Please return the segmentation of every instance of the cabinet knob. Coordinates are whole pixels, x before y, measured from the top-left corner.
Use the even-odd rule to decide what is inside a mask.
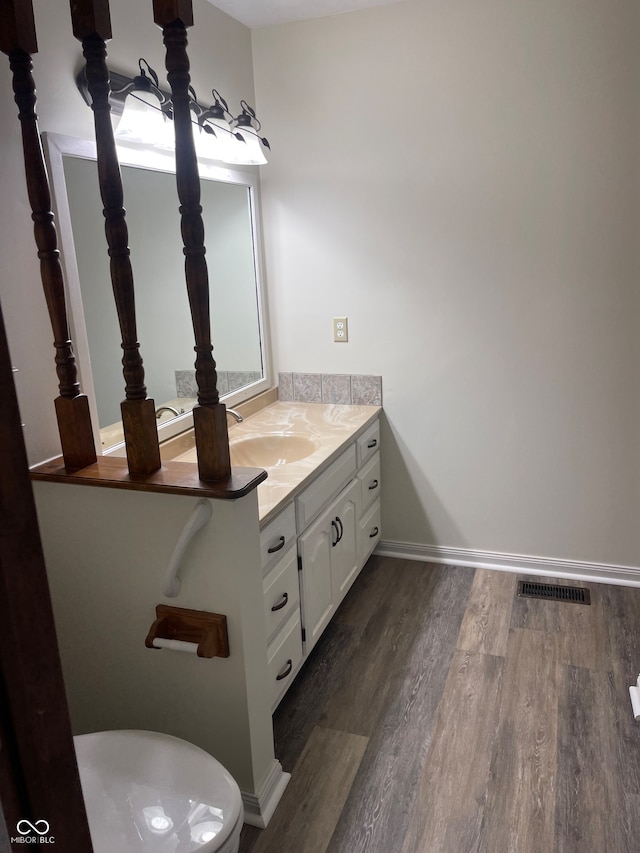
[[[368,449],[372,449],[376,447],[377,445],[377,439],[374,439],[368,443],[367,446]]]
[[[374,538],[378,535],[379,531],[379,527],[375,526],[369,535],[370,538]]]
[[[380,482],[376,479],[375,479],[370,482],[370,483],[368,487],[369,490],[374,490],[378,487],[379,483]]]

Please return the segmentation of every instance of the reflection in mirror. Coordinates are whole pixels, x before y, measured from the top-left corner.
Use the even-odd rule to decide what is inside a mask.
[[[127,149],[119,149],[136,297],[137,326],[148,392],[158,408],[161,439],[190,426],[190,412],[196,401],[194,338],[185,283],[183,247],[172,157]],[[91,144],[48,134],[47,145],[72,313],[72,323],[83,387],[95,408],[103,452],[121,441],[120,404],[124,396],[119,330],[111,286],[103,214]],[[262,324],[255,214],[255,186],[251,174],[204,166],[201,193],[210,290],[212,339],[218,374],[218,391],[230,403],[240,402],[268,386]],[[181,416],[171,429],[165,429],[165,422],[176,419],[175,411]]]

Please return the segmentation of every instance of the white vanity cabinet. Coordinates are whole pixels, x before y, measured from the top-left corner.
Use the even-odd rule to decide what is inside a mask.
[[[380,450],[380,430],[379,419],[371,424],[356,441],[357,463],[359,469]]]
[[[360,515],[358,527],[358,547],[360,564],[364,565],[380,538],[381,526],[380,497],[381,479],[380,456],[379,450],[380,444],[379,422],[377,421],[357,440],[358,462],[358,481],[360,485],[361,500]]]
[[[358,573],[359,565],[357,541],[358,527],[359,485],[355,478],[308,529],[298,539],[298,551],[300,562],[300,580],[302,619],[305,653],[309,652],[330,620],[339,603]]]
[[[358,481],[352,481],[350,485],[344,490],[329,510],[331,518],[332,529],[337,535],[336,541],[332,541],[331,564],[332,593],[334,601],[338,603],[343,599],[356,577],[361,567],[358,550],[358,525],[360,513],[360,491]]]
[[[380,538],[381,532],[381,519],[380,500],[378,499],[374,504],[362,517],[359,524],[358,535],[359,558],[362,566],[365,563],[375,548]]]
[[[283,629],[269,645],[268,652],[268,677],[271,691],[270,695],[272,712],[276,708],[279,702],[286,692],[302,663],[303,659],[303,650],[299,609],[298,603],[298,612],[287,621]]]
[[[321,474],[295,499],[298,536],[298,562],[300,589],[300,612],[304,655],[309,653],[326,627],[380,538],[380,438],[379,421],[376,420]]]
[[[295,506],[292,501],[278,516],[262,529],[260,536],[261,564],[263,573],[263,593],[265,622],[267,641],[267,655],[270,704],[274,708],[290,684],[302,661],[302,631],[300,621],[300,605],[299,592]]]
[[[326,627],[380,538],[380,432],[377,420],[347,446],[333,462],[318,475],[273,519],[264,526],[260,535],[269,682],[273,710],[277,706],[309,653]]]
[[[271,644],[281,628],[292,614],[299,613],[299,592],[297,555],[295,547],[291,547],[267,575],[263,578],[263,587],[266,631],[268,643]]]
[[[358,547],[360,566],[364,565],[378,543],[381,533],[380,491],[381,487],[380,448],[380,430],[379,421],[377,420],[356,440],[358,471],[358,480],[360,485],[361,497],[360,515],[358,527]]]
[[[292,501],[271,521],[260,530],[260,538],[261,567],[264,575],[270,573],[274,565],[280,561],[290,547],[295,546],[297,533],[295,507]]]

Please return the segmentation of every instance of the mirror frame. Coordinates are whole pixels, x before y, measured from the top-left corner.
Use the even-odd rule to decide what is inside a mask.
[[[99,455],[125,456],[125,441],[106,447],[102,445],[89,347],[64,170],[63,157],[70,156],[96,161],[96,142],[59,134],[43,133],[42,137],[52,193],[52,204],[57,226],[61,263],[65,282],[68,318],[82,392],[88,397],[95,440]],[[263,378],[221,397],[221,401],[234,406],[272,387],[271,355],[268,336],[268,322],[263,270],[263,252],[258,217],[260,203],[257,167],[245,167],[233,170],[220,165],[198,160],[201,179],[240,185],[248,189],[253,248],[260,351],[262,358]],[[146,146],[128,146],[117,145],[118,158],[121,165],[175,174],[174,151],[163,152]],[[160,443],[193,427],[193,415],[190,411],[158,424],[158,434]],[[188,299],[185,283],[184,298]],[[105,239],[105,258],[108,246]],[[215,359],[215,340],[212,341]],[[176,193],[176,207],[180,204]],[[124,400],[124,378],[122,395]]]

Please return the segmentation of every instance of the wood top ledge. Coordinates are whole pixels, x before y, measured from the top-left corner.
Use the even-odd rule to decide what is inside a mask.
[[[146,476],[129,475],[126,458],[102,456],[93,464],[75,471],[65,469],[63,457],[58,457],[36,466],[30,470],[32,480],[66,483],[141,491],[186,495],[217,499],[238,499],[248,494],[267,478],[267,472],[262,469],[233,467],[229,479],[218,482],[207,482],[199,479],[197,465],[186,462],[166,462],[158,471]]]

